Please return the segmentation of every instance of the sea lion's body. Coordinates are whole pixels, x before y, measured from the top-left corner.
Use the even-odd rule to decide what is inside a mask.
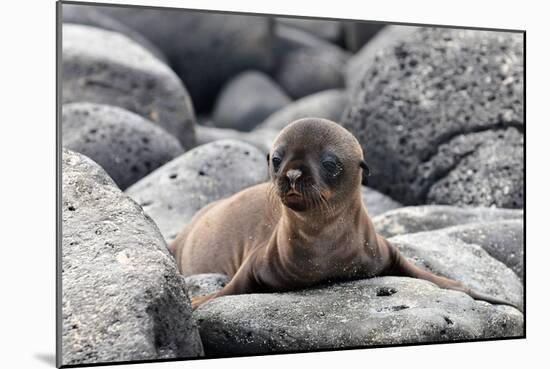
[[[509,304],[504,301],[472,291],[460,283],[422,270],[403,257],[395,247],[376,233],[361,197],[361,179],[366,168],[359,143],[348,131],[333,122],[317,119],[303,119],[288,126],[279,135],[268,158],[271,181],[244,190],[228,198],[215,202],[200,210],[170,246],[176,258],[180,272],[185,275],[204,273],[223,273],[231,276],[231,281],[218,293],[193,299],[193,308],[213,298],[234,294],[294,290],[329,281],[346,280],[386,275],[407,276],[429,280],[441,287],[463,291],[473,297],[491,302]]]

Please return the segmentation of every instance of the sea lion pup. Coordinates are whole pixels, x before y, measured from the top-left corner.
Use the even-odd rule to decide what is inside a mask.
[[[248,188],[228,198],[214,202],[197,212],[191,222],[178,236],[170,246],[182,274],[221,273],[229,275],[232,279],[220,292],[192,299],[193,309],[214,298],[227,295],[300,289],[324,282],[391,275],[412,277],[428,280],[443,288],[462,291],[474,298],[498,304],[514,305],[502,300],[473,291],[459,282],[435,275],[419,268],[402,256],[396,247],[376,233],[362,200],[361,191],[362,176],[368,171],[360,144],[352,134],[336,123],[323,119],[306,118],[294,122],[282,130],[276,139],[268,156],[270,182]]]

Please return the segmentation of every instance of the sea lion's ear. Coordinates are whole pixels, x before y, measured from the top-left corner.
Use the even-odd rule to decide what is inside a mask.
[[[268,164],[269,165],[270,158],[270,154],[268,152],[267,154],[267,158],[266,156]]]
[[[362,172],[362,185],[366,185],[367,183],[367,177],[370,176],[370,170],[367,164],[364,160],[361,160],[360,164],[358,165],[363,169]]]

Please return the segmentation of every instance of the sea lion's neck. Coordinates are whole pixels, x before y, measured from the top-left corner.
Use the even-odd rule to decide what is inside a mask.
[[[349,226],[361,222],[363,218],[369,218],[362,203],[361,193],[356,191],[344,201],[340,202],[338,206],[322,207],[302,212],[296,212],[284,206],[282,208],[282,214],[280,227],[278,227],[279,237],[286,240],[304,245],[317,239],[327,233],[333,238],[347,229],[349,230]]]

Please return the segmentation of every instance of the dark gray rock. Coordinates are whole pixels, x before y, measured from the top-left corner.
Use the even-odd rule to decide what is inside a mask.
[[[268,17],[260,16],[209,13],[189,10],[132,8],[110,7],[107,11],[109,15],[137,30],[159,47],[167,57],[172,67],[181,78],[191,94],[194,105],[198,112],[204,112],[210,110],[219,91],[225,82],[238,73],[248,69],[268,70],[273,66],[271,21]]]
[[[217,127],[224,128],[230,128],[242,131],[250,131],[257,125],[262,122],[272,113],[280,109],[292,101],[270,77],[260,72],[252,71],[247,71],[236,76],[225,85],[217,99],[212,119]]]
[[[390,49],[403,42],[411,35],[418,31],[419,27],[413,26],[380,26],[376,24],[369,24],[367,23],[363,26],[359,26],[359,28],[364,27],[366,31],[373,25],[372,31],[379,29],[373,34],[371,39],[354,55],[348,61],[346,67],[346,87],[354,94],[358,93],[362,83],[369,83],[362,78],[368,69],[374,66],[376,60],[376,64],[384,63],[381,58],[376,59],[378,54],[380,57],[385,49]],[[357,26],[349,26],[351,37],[356,31]]]
[[[458,136],[439,146],[436,153],[428,160],[419,165],[419,174],[411,187],[416,198],[425,198],[427,203],[452,204],[465,206],[474,204],[486,206],[495,206],[510,208],[522,208],[524,203],[524,179],[523,175],[524,163],[524,143],[523,134],[514,128],[509,128],[505,130],[497,130]]]
[[[278,134],[277,130],[265,128],[266,129],[257,129],[251,132],[243,132],[231,129],[211,127],[207,126],[197,125],[196,130],[197,144],[202,145],[211,142],[223,139],[234,139],[246,142],[255,146],[266,154],[270,151],[272,143]]]
[[[175,264],[157,227],[135,202],[121,192],[103,170],[91,160],[79,154],[64,149],[63,153],[62,216],[63,221],[62,250],[62,360],[62,365],[90,364],[121,361],[192,357],[201,356],[203,351],[197,328],[192,318],[191,306]]]
[[[360,77],[362,85],[342,117],[342,124],[358,138],[362,145],[372,173],[368,184],[406,205],[430,202],[521,208],[523,204],[523,159],[522,155],[523,115],[523,34],[461,30],[438,28],[420,28],[405,40],[376,54],[374,64]],[[438,153],[446,143],[451,148],[463,144],[449,165],[440,166]],[[423,163],[434,166],[430,173],[425,173]],[[430,178],[420,186],[416,181],[426,175]],[[476,176],[460,176],[469,171],[480,173]]]
[[[346,49],[356,53],[359,50],[366,44],[370,43],[386,26],[380,23],[375,23],[364,21],[346,21],[344,24],[344,40]]]
[[[521,281],[515,273],[505,265],[492,257],[477,243],[468,243],[459,238],[447,233],[442,230],[427,232],[423,232],[392,237],[388,239],[390,243],[399,248],[402,253],[421,268],[446,277],[463,282],[467,286],[485,294],[503,299],[520,307],[523,305],[523,287]]]
[[[342,22],[335,20],[308,19],[306,18],[294,18],[276,17],[276,24],[279,24],[299,29],[324,40],[338,45],[342,44],[344,35]]]
[[[512,269],[523,282],[524,276],[524,267],[523,263],[525,243],[523,219],[515,219],[513,220],[507,220],[461,225],[445,228],[438,231],[452,237],[457,238],[467,243],[480,245],[485,250],[493,257]]]
[[[373,189],[369,188],[365,186],[362,186],[362,195],[363,201],[368,210],[368,214],[372,217],[386,212],[387,211],[402,207],[402,205],[389,197]]]
[[[166,63],[166,58],[159,49],[155,46],[147,39],[137,32],[129,27],[109,16],[103,13],[105,7],[86,4],[62,4],[62,23],[72,23],[91,26],[100,28],[124,34],[126,36],[142,46],[153,54],[162,61]]]
[[[187,288],[188,293],[190,298],[206,295],[217,292],[223,288],[228,283],[230,279],[227,275],[223,274],[213,273],[205,273],[203,274],[198,274],[185,277],[185,281]]]
[[[298,119],[309,117],[314,117],[328,119],[339,123],[342,114],[348,103],[348,97],[345,90],[327,90],[307,96],[292,103],[270,115],[266,120],[259,125],[257,129],[273,129],[279,131],[287,125]]]
[[[265,154],[252,145],[239,141],[230,139],[217,141],[197,147],[159,168],[127,189],[126,193],[136,200],[153,219],[168,242],[172,241],[185,224],[189,222],[194,214],[200,209],[211,202],[231,195],[247,187],[266,181],[268,172]]]
[[[63,106],[62,115],[62,146],[85,155],[95,161],[107,172],[120,188],[124,189],[155,169],[183,153],[183,150],[178,140],[157,125],[131,112],[114,106],[85,103],[72,103]]]
[[[492,208],[477,207],[463,208],[453,206],[435,205],[428,205],[424,206],[405,207],[389,211],[372,219],[377,232],[385,237],[435,230],[448,227],[466,224],[491,222],[507,220],[522,220],[524,215],[522,210]]]
[[[394,344],[432,342],[518,336],[523,335],[523,315],[516,309],[506,306],[493,306],[483,302],[478,302],[460,292],[441,289],[428,282],[411,278],[383,277],[344,283],[287,293],[255,294],[228,296],[212,300],[195,311],[194,316],[197,320],[207,356],[236,355],[358,347]]]
[[[274,75],[277,82],[294,100],[317,92],[330,89],[343,88],[345,84],[344,75],[345,65],[350,56],[347,52],[336,46],[303,31],[282,25],[277,25],[275,28],[277,67]]]
[[[191,148],[195,143],[194,125],[195,119],[192,104],[185,88],[173,71],[148,51],[122,34],[84,25],[64,24],[62,30],[63,43],[62,52],[62,103],[89,102],[118,106],[147,118],[178,138],[184,148]]]

